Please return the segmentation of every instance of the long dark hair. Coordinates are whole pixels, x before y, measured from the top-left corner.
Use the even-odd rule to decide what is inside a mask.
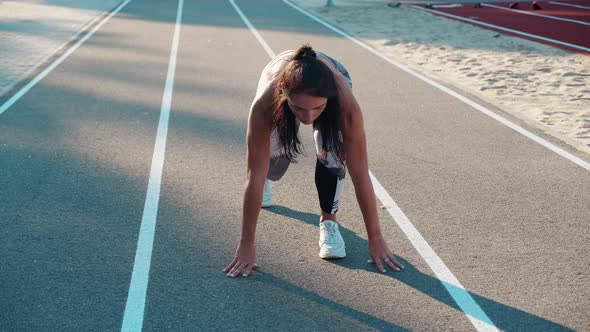
[[[303,152],[296,119],[288,105],[288,95],[302,93],[327,98],[327,105],[318,118],[314,121],[313,126],[321,131],[322,141],[324,151],[333,151],[340,162],[345,160],[343,145],[339,132],[339,118],[340,112],[337,86],[331,69],[318,59],[316,53],[309,44],[305,44],[295,51],[293,58],[278,74],[273,97],[273,126],[277,131],[280,143],[288,160],[292,163],[296,162],[296,156]]]

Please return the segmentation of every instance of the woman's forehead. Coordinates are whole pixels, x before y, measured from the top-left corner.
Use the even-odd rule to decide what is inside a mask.
[[[301,93],[296,94],[291,94],[289,97],[289,102],[295,106],[299,106],[304,108],[308,107],[315,108],[323,105],[327,101],[327,97],[314,96],[309,94]]]
[[[305,102],[310,101],[308,102],[324,101],[328,98],[326,97],[318,96],[310,94],[304,93],[292,93],[288,96],[290,100],[295,100],[303,102]]]

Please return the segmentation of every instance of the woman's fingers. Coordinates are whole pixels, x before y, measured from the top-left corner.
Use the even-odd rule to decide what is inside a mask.
[[[240,274],[245,277],[249,276],[252,272],[254,270],[258,268],[258,265],[255,263],[249,264],[244,262],[237,258],[236,257],[227,267],[223,269],[223,272],[227,274],[228,277],[234,277]]]
[[[396,260],[395,257],[391,256],[389,258],[391,262],[393,262],[397,268],[398,267],[399,269],[403,269],[405,268],[404,265],[403,265]]]
[[[375,260],[374,258],[369,259],[368,262],[370,264],[376,264],[378,270],[382,272],[386,272],[384,268],[384,267],[383,263],[393,270],[395,271],[399,271],[405,267],[392,256],[389,256],[384,258]]]
[[[384,273],[386,272],[385,268],[384,268],[381,260],[379,259],[375,260],[374,260],[377,267],[379,271],[383,272]]]
[[[230,264],[225,268],[223,270],[224,273],[226,273],[232,269],[234,267],[238,260],[237,258],[234,258]]]
[[[245,265],[240,263],[239,263],[234,266],[234,267],[228,274],[229,277],[234,277],[238,275],[242,270]]]
[[[245,267],[242,273],[242,276],[245,277],[249,276],[250,275],[252,271],[256,266],[257,265],[253,264]]]
[[[399,271],[400,269],[394,263],[394,259],[393,261],[389,258],[384,258],[384,261],[388,267],[395,271]]]

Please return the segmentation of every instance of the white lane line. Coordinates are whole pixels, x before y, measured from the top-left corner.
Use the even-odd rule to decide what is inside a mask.
[[[239,15],[251,31],[262,46],[266,52],[271,58],[275,58],[275,54],[273,51],[264,40],[258,32],[253,26],[251,23],[243,13],[240,8],[236,5],[234,0],[230,0],[230,2]]]
[[[432,10],[418,6],[412,5],[413,8],[429,12],[433,14],[441,15],[453,18],[459,20],[469,22],[478,25],[489,27],[495,29],[512,33],[519,35],[525,36],[531,38],[545,41],[565,46],[580,50],[587,52],[590,52],[590,48],[557,40],[544,37],[532,34],[491,24],[463,17],[450,14],[440,11]]]
[[[0,107],[0,114],[2,114],[8,109],[33,87],[67,58],[78,48],[84,43],[99,29],[108,21],[122,9],[133,0],[127,0],[122,3],[91,30],[82,38],[72,46],[63,54],[50,65],[46,68],[27,84],[23,87],[3,104]],[[97,16],[89,25],[90,27],[97,20],[102,16]]]
[[[371,171],[370,176],[377,196],[400,228],[435,274],[445,288],[478,331],[499,331],[487,315],[475,301],[470,294],[462,285],[415,227],[383,187]]]
[[[564,21],[578,24],[590,26],[590,23],[582,21],[571,19],[563,18],[555,16],[544,14],[534,13],[521,10],[516,10],[495,5],[482,3],[481,6],[486,7],[509,11],[512,12],[519,14],[523,14],[540,17],[556,20],[560,21]]]
[[[168,124],[172,100],[177,54],[179,42],[183,4],[183,0],[179,0],[174,33],[168,69],[156,138],[147,191],[133,269],[122,325],[121,331],[142,331],[146,295],[148,283],[158,207],[168,128]]]
[[[557,5],[573,7],[583,9],[590,9],[590,7],[586,6],[570,4],[568,3],[558,2],[550,1],[549,3]]]
[[[441,282],[478,331],[498,331],[495,325],[464,288],[440,258],[433,250],[381,185],[371,172],[369,172],[373,184],[375,188],[375,192],[399,226],[410,240],[420,254],[437,276]],[[272,50],[269,54],[273,59],[275,53],[259,34],[247,18],[242,14],[240,14],[243,20],[265,49]],[[299,11],[315,20],[315,17],[309,14],[287,1],[283,1]],[[229,0],[236,9],[241,13],[238,7],[233,0]],[[333,29],[333,27],[325,24],[328,28]]]

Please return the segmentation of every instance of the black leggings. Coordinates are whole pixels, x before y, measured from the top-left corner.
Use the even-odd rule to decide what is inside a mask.
[[[322,147],[321,133],[319,129],[314,129],[314,138],[316,149],[315,183],[318,193],[321,210],[327,213],[333,214],[338,211],[340,197],[343,189],[346,170],[345,164],[339,161],[333,152],[329,151],[325,151]],[[271,136],[271,155],[269,171],[267,177],[270,181],[277,181],[284,175],[290,163],[286,157],[281,152],[275,131]]]
[[[344,184],[345,168],[335,170],[327,167],[318,159],[316,160],[315,175],[315,183],[318,193],[321,208],[324,212],[333,214],[338,211],[339,201]]]

